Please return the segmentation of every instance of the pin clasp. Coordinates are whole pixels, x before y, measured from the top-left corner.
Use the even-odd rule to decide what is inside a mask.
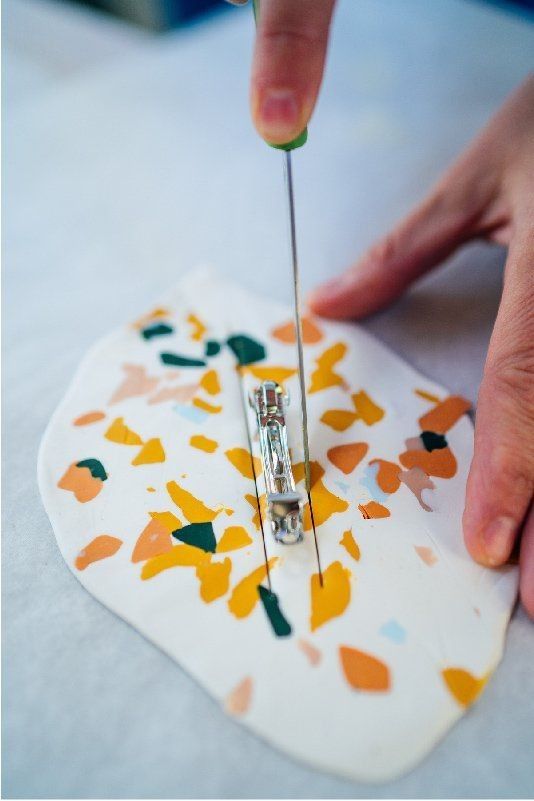
[[[267,511],[274,537],[279,543],[292,544],[301,541],[303,537],[302,496],[296,491],[289,453],[285,412],[290,397],[280,385],[273,381],[265,381],[250,394],[249,402],[256,415],[258,427],[263,468],[267,492]]]

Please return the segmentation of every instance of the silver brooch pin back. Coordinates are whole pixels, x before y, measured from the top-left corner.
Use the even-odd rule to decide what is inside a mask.
[[[274,381],[265,381],[250,394],[249,402],[256,415],[259,434],[262,463],[266,487],[267,513],[275,540],[284,544],[293,544],[303,540],[303,500],[296,488],[290,459],[285,412],[290,399],[286,391]]]

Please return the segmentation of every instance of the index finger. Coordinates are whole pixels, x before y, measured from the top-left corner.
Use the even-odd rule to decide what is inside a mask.
[[[273,144],[283,144],[297,137],[306,126],[314,108],[322,79],[330,26],[335,0],[261,0],[261,8],[257,22],[257,33],[252,70],[251,93],[251,107],[254,124],[262,138]]]

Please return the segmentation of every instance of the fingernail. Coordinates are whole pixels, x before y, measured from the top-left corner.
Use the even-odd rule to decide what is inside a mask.
[[[508,517],[503,516],[497,518],[487,525],[482,534],[482,538],[488,563],[491,565],[499,565],[504,563],[508,558],[513,546],[517,525],[515,521]]]
[[[260,104],[259,114],[262,126],[268,134],[277,137],[293,134],[298,121],[299,111],[297,100],[293,91],[288,89],[271,89],[265,91]]]

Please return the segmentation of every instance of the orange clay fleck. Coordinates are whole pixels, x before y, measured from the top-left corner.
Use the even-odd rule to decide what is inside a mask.
[[[247,676],[230,692],[225,701],[225,709],[227,713],[236,716],[241,716],[246,713],[250,706],[253,690],[253,682],[251,677]]]
[[[217,372],[215,370],[211,369],[204,374],[200,381],[200,385],[208,394],[212,395],[216,395],[221,392],[221,387]]]
[[[199,499],[191,493],[183,488],[176,481],[171,481],[166,484],[169,495],[176,505],[180,507],[182,511],[189,523],[212,522],[222,509],[214,510],[209,508]]]
[[[450,396],[426,413],[419,419],[419,423],[421,430],[444,434],[459,420],[459,418],[471,408],[471,403],[460,396]]]
[[[211,414],[216,414],[222,412],[222,406],[218,405],[214,405],[207,402],[200,398],[193,398],[193,405],[202,410],[207,412]]]
[[[225,456],[235,469],[244,477],[253,480],[254,478],[254,473],[252,467],[251,455],[247,449],[238,447],[225,451]],[[262,468],[261,460],[257,457],[253,457],[254,469],[257,476],[261,474]]]
[[[76,418],[73,422],[73,426],[83,426],[88,425],[103,419],[107,416],[103,411],[93,411],[82,415]]]
[[[332,369],[338,362],[342,360],[346,353],[347,347],[344,343],[338,342],[322,353],[316,360],[316,367],[311,376],[310,386],[308,392],[311,394],[329,387],[336,386],[345,386],[345,382],[343,378]]]
[[[79,570],[85,570],[91,564],[111,556],[115,554],[123,544],[121,539],[105,534],[96,537],[87,545],[80,552],[76,558],[75,563],[75,567]]]
[[[143,441],[141,437],[124,423],[124,417],[119,417],[114,419],[104,434],[105,438],[114,443],[131,446],[134,445],[141,445]]]
[[[353,689],[370,692],[384,692],[389,690],[391,686],[390,673],[388,666],[381,660],[369,654],[358,649],[341,645],[339,651],[343,672],[348,683]]]
[[[217,553],[227,552],[237,550],[251,544],[252,540],[245,528],[242,526],[229,526],[224,532],[217,545]]]
[[[302,336],[303,344],[317,344],[323,337],[322,331],[310,317],[302,317]],[[271,335],[279,341],[288,344],[294,344],[296,341],[296,335],[295,326],[293,321],[289,321],[279,326],[272,330]]]
[[[358,418],[362,420],[368,426],[372,425],[380,421],[384,416],[384,410],[374,402],[364,390],[362,390],[351,396]]]
[[[297,373],[297,369],[278,366],[263,366],[249,365],[241,369],[252,375],[260,381],[271,380],[277,383],[282,384],[291,377]]]
[[[228,607],[231,613],[237,618],[245,618],[253,611],[259,599],[258,585],[266,578],[267,572],[265,562],[236,584],[228,601]],[[269,569],[272,569],[278,560],[276,556],[268,560]]]
[[[381,459],[374,459],[369,462],[370,465],[378,464],[378,472],[376,478],[379,488],[384,492],[391,494],[397,491],[401,483],[399,476],[401,469],[397,464]]]
[[[323,572],[323,583],[321,587],[319,574],[312,574],[311,579],[311,605],[310,628],[312,632],[333,618],[342,615],[349,604],[351,596],[350,577],[350,571],[342,566],[341,562],[335,561],[328,566]]]
[[[479,695],[487,682],[488,678],[487,675],[480,678],[475,677],[468,671],[461,668],[448,668],[441,671],[442,676],[448,689],[462,707],[466,707],[473,703]]]
[[[348,530],[344,532],[344,533],[340,543],[346,550],[356,561],[360,561],[360,549],[352,533],[352,530]]]
[[[419,389],[415,389],[414,392],[419,397],[432,403],[439,403],[441,398],[424,390]]]
[[[323,423],[334,429],[336,431],[344,431],[348,428],[358,419],[358,415],[354,412],[346,410],[341,410],[336,409],[332,410],[328,410],[324,412],[320,419]]]
[[[328,520],[332,515],[346,511],[349,507],[348,502],[343,500],[328,490],[322,479],[325,473],[321,465],[313,460],[310,464],[311,492],[315,526],[318,527]],[[305,531],[311,530],[312,526],[310,510],[307,503],[304,508],[303,521],[303,526]],[[299,463],[293,466],[293,472],[296,483],[304,479],[304,463]]]
[[[136,543],[130,560],[134,563],[146,560],[159,555],[168,551],[173,547],[170,534],[166,526],[156,519],[151,519],[139,536]]]
[[[94,499],[99,493],[103,487],[103,483],[101,479],[93,477],[88,467],[79,467],[75,464],[71,464],[58,483],[58,487],[62,489],[72,491],[77,501],[84,503]]]
[[[208,453],[212,453],[216,451],[218,447],[218,443],[214,440],[204,436],[205,435],[192,435],[188,443],[193,447]]]
[[[154,557],[148,560],[143,566],[141,572],[141,579],[146,580],[151,579],[163,571],[175,567],[196,567],[205,562],[209,562],[211,558],[211,553],[207,553],[201,549],[187,544],[180,544],[173,547],[167,552]]]
[[[230,573],[232,566],[231,558],[226,557],[222,562],[214,562],[208,561],[200,563],[196,569],[196,575],[200,582],[200,596],[205,603],[210,603],[226,594],[229,588]]]
[[[202,322],[196,315],[191,313],[187,316],[187,321],[192,327],[190,336],[193,341],[201,341],[203,337],[207,330],[206,326]]]
[[[136,466],[140,465],[156,463],[160,463],[165,461],[165,452],[159,438],[152,438],[145,443],[132,461],[132,465]]]
[[[363,442],[355,442],[332,447],[327,452],[327,459],[345,474],[350,474],[361,461],[367,453],[369,448],[368,444]]]
[[[424,471],[427,475],[442,478],[451,478],[456,474],[457,464],[455,457],[449,447],[437,449],[430,452],[425,450],[408,450],[400,455],[399,459],[404,468],[410,469],[414,467],[418,467]]]
[[[382,505],[374,501],[371,501],[366,504],[360,504],[358,507],[364,519],[377,519],[390,517],[390,511]]]

